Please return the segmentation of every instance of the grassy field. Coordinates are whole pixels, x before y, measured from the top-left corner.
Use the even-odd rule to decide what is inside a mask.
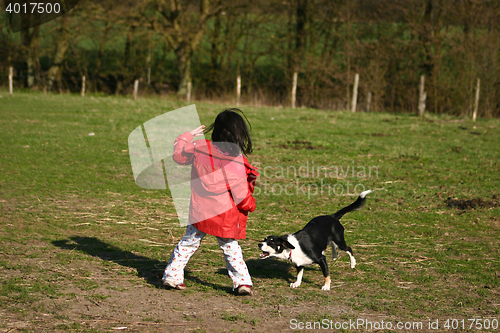
[[[475,124],[464,118],[361,113],[299,109],[242,107],[253,126],[255,150],[249,160],[260,167],[261,175],[256,192],[257,210],[249,216],[247,239],[240,242],[254,282],[255,297],[235,297],[216,238],[207,236],[185,270],[187,290],[180,292],[160,288],[160,278],[173,248],[183,234],[168,191],[143,190],[134,183],[127,146],[128,134],[143,122],[186,104],[157,98],[137,100],[103,96],[88,97],[0,92],[0,210],[0,332],[64,331],[97,332],[121,330],[147,332],[162,331],[227,332],[304,331],[316,322],[332,331],[392,331],[399,322],[406,331],[491,331],[500,319],[500,121],[480,118]],[[363,210],[345,215],[346,241],[353,248],[358,264],[352,271],[346,254],[333,263],[328,249],[327,256],[332,276],[332,291],[321,291],[323,278],[318,264],[306,268],[302,287],[290,290],[289,285],[295,278],[295,270],[288,261],[259,260],[258,242],[270,234],[281,235],[299,230],[314,216],[331,213],[348,204],[364,189],[373,189]],[[208,125],[225,106],[196,102],[202,123]]]

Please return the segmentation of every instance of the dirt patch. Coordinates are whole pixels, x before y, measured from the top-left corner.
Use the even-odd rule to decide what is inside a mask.
[[[78,254],[81,249],[56,243],[54,247],[42,242],[36,242],[44,246],[44,257],[28,258],[20,255],[4,254],[1,258],[22,267],[33,266],[29,275],[14,269],[0,272],[1,281],[16,278],[19,288],[32,291],[29,299],[23,299],[22,295],[10,295],[11,301],[1,312],[0,332],[33,331],[67,331],[78,332],[87,331],[168,332],[262,332],[274,330],[283,331],[289,330],[291,318],[315,318],[319,310],[326,317],[336,318],[346,315],[353,317],[359,316],[350,306],[335,303],[320,308],[311,300],[288,304],[300,298],[290,289],[275,302],[269,302],[268,298],[275,288],[263,282],[254,285],[254,297],[236,297],[230,287],[207,283],[201,288],[194,285],[197,280],[196,272],[187,270],[186,283],[189,287],[185,291],[169,290],[160,286],[161,271],[152,271],[146,278],[137,264],[127,264],[117,259],[104,259],[104,255],[83,259]],[[36,285],[42,283],[48,288],[53,284],[57,284],[57,292],[46,294]],[[129,254],[128,262],[134,262],[142,259]],[[67,261],[64,265],[60,263],[61,255]],[[149,269],[154,270],[156,266],[148,262]],[[33,248],[25,247],[26,252],[33,252]],[[85,251],[100,253],[98,249]],[[157,266],[163,269],[166,263]],[[254,276],[256,282],[262,280]],[[277,262],[281,266],[287,264]]]
[[[392,136],[392,133],[387,133],[380,132],[376,133],[372,133],[371,136],[376,137],[381,137]]]
[[[280,148],[291,149],[297,150],[304,149],[312,150],[321,148],[324,147],[320,145],[318,146],[313,146],[311,142],[306,140],[294,140],[293,142],[289,141],[288,140],[286,144],[280,144],[279,146]]]
[[[491,198],[494,200],[487,201],[480,198],[468,199],[454,199],[450,197],[446,200],[446,203],[449,208],[456,208],[464,210],[473,209],[498,207],[499,205],[498,197],[499,196],[495,195]]]

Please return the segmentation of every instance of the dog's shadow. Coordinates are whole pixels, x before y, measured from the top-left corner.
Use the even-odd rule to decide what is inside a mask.
[[[257,278],[289,281],[295,281],[296,275],[296,268],[288,262],[276,259],[270,258],[265,260],[257,259],[251,259],[246,261],[247,266],[252,277]]]
[[[143,278],[149,284],[157,288],[162,288],[162,283],[161,279],[167,262],[162,261],[142,256],[119,248],[115,246],[104,242],[94,237],[89,237],[73,236],[68,239],[53,241],[53,245],[62,249],[73,251],[78,251],[100,259],[118,264],[122,266],[136,269],[138,277]],[[204,281],[193,275],[186,268],[185,275],[185,279],[189,281],[194,282],[215,290],[220,290],[228,293],[232,293],[232,287],[225,286]],[[227,270],[221,270],[227,274]]]
[[[255,259],[250,259],[245,261],[250,274],[252,278],[276,279],[281,280],[293,280],[296,269],[288,263],[272,259],[268,259],[264,262],[263,260]],[[227,269],[223,268],[219,268],[216,274],[221,275],[228,275]]]

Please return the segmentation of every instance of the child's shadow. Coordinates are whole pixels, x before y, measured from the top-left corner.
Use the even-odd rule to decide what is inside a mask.
[[[125,267],[129,267],[136,270],[138,276],[144,279],[147,283],[159,288],[163,288],[161,280],[164,269],[168,263],[158,260],[149,258],[126,251],[110,244],[104,242],[94,237],[89,237],[73,236],[68,239],[53,241],[52,244],[59,248],[74,251],[78,251],[101,259],[105,261],[113,262]],[[186,280],[198,283],[215,290],[221,290],[232,294],[232,288],[204,281],[193,275],[186,269],[185,274]]]
[[[68,239],[52,241],[52,244],[59,248],[74,251],[78,251],[101,259],[105,261],[113,262],[125,267],[129,267],[135,269],[139,277],[143,278],[148,283],[157,287],[161,287],[161,274],[166,263],[158,260],[149,258],[135,254],[129,251],[125,251],[117,247],[102,241],[94,237],[89,237],[73,236]]]

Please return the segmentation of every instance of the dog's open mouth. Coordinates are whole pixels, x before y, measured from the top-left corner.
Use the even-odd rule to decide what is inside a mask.
[[[263,251],[260,255],[260,259],[263,259],[269,256],[270,254],[267,252]]]

